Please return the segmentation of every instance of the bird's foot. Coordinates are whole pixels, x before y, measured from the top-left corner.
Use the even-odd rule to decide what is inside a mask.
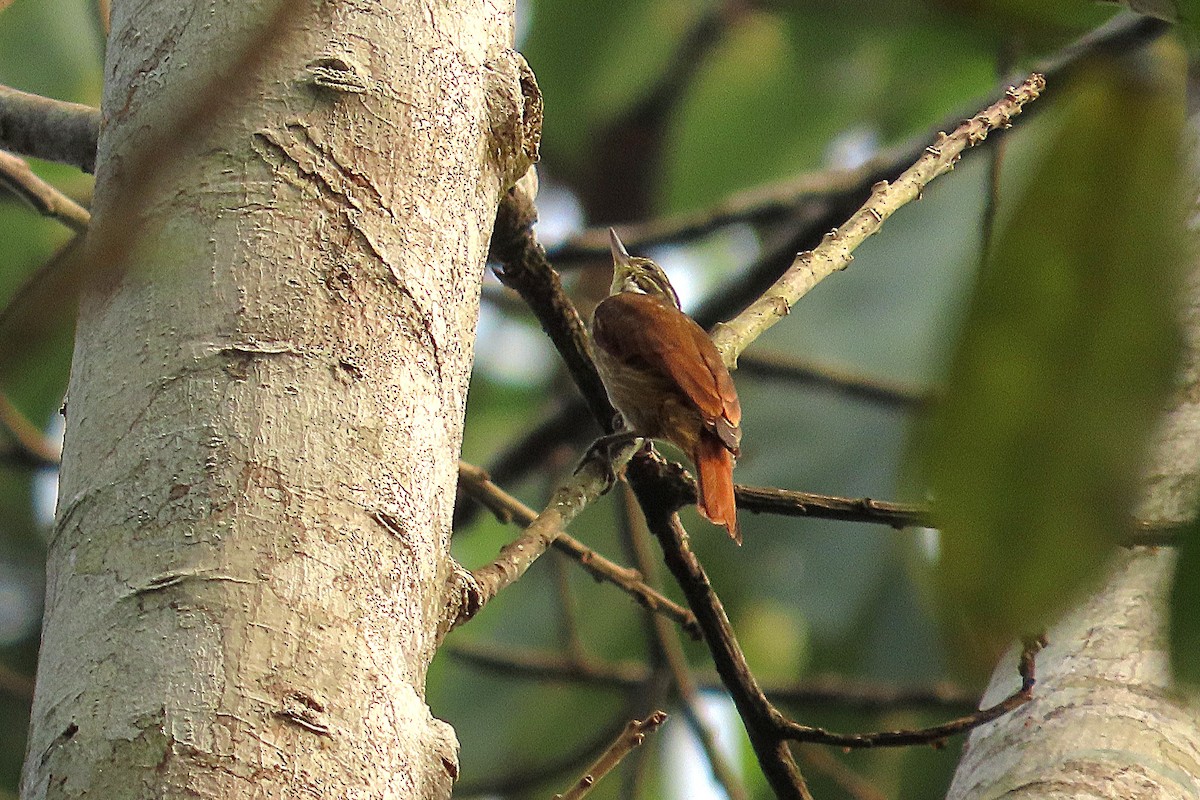
[[[623,431],[600,437],[588,448],[574,472],[578,474],[589,467],[597,470],[606,483],[602,493],[606,493],[614,486],[629,460],[644,444],[648,444],[649,440],[633,432]]]

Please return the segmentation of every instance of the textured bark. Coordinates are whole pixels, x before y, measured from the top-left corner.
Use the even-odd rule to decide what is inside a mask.
[[[1121,555],[1105,587],[1049,632],[1050,645],[1039,657],[1034,701],[972,733],[948,795],[953,800],[984,798],[1099,798],[1125,800],[1198,797],[1200,789],[1200,701],[1172,690],[1166,648],[1165,601],[1174,559],[1170,549],[1137,548]],[[1181,384],[1161,425],[1139,518],[1170,523],[1190,519],[1200,482],[1200,264],[1189,277],[1182,323],[1187,340]],[[999,666],[981,705],[985,707],[1012,691],[1016,668],[1010,663]]]
[[[456,737],[426,708],[422,686],[445,619],[450,521],[481,274],[498,196],[528,167],[535,132],[523,114],[537,94],[511,47],[511,1],[294,2],[295,29],[251,81],[251,100],[175,147],[173,177],[145,203],[146,238],[122,278],[84,293],[71,381],[57,525],[50,547],[46,615],[22,797],[446,797],[456,770]],[[123,169],[177,105],[203,90],[210,67],[230,62],[271,4],[246,0],[114,2],[97,176],[95,225],[125,224],[108,201]]]

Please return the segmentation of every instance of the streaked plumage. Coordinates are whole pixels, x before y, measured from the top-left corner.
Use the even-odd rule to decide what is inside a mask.
[[[610,296],[596,307],[592,324],[597,366],[614,406],[621,412],[629,429],[641,435],[670,441],[689,455],[698,469],[698,508],[707,519],[725,527],[731,537],[740,543],[732,476],[734,460],[739,451],[741,410],[733,380],[706,332],[679,308],[678,298],[662,270],[651,260],[630,257],[613,231],[614,278]]]

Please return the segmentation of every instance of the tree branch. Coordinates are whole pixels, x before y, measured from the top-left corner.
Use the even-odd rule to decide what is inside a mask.
[[[597,760],[575,783],[570,789],[563,793],[555,795],[555,800],[578,800],[588,794],[598,781],[619,764],[626,755],[644,742],[646,734],[655,732],[667,718],[666,712],[659,710],[649,715],[645,720],[631,720],[622,732]]]
[[[707,209],[622,225],[622,239],[632,253],[654,246],[694,240],[724,226],[737,223],[777,223],[808,205],[821,212],[811,214],[811,228],[820,231],[836,223],[837,209],[865,194],[870,186],[914,162],[928,142],[928,135],[922,134],[907,142],[884,152],[857,168],[807,172],[777,183],[765,185],[732,194]],[[1129,14],[1117,16],[1109,23],[1089,33],[1037,64],[1034,71],[1043,74],[1052,85],[1067,78],[1079,65],[1098,53],[1118,53],[1148,44],[1173,28],[1169,24],[1147,17]],[[583,231],[550,250],[550,256],[562,271],[609,255],[607,226],[597,226]],[[988,101],[981,99],[942,123],[940,127],[947,128]],[[992,97],[998,99],[1006,87],[1023,76],[1009,75],[1000,82]]]
[[[797,301],[826,277],[847,267],[853,258],[853,250],[880,229],[884,221],[903,205],[918,198],[923,188],[936,177],[952,169],[964,150],[983,141],[992,130],[1009,126],[1012,117],[1020,113],[1024,105],[1037,98],[1045,86],[1045,78],[1036,72],[1021,84],[1010,89],[1002,99],[962,124],[950,134],[939,133],[935,143],[926,148],[923,155],[893,183],[879,182],[872,188],[871,198],[840,227],[826,234],[818,246],[797,255],[792,265],[774,285],[748,308],[728,323],[718,324],[712,334],[713,342],[728,364],[736,365],[738,355],[752,342],[786,315]]]
[[[816,675],[793,683],[763,686],[764,693],[776,704],[834,707],[838,709],[875,713],[914,708],[959,711],[975,707],[979,694],[944,681],[925,686],[903,686],[836,675]],[[446,646],[446,652],[455,659],[482,669],[526,680],[582,683],[593,687],[629,690],[644,686],[652,671],[644,663],[623,660],[615,662],[577,658],[544,651],[456,642]],[[718,675],[708,672],[698,678],[698,687],[707,691],[723,691],[725,687]]]
[[[636,492],[651,532],[659,539],[667,566],[682,589],[701,628],[718,674],[735,704],[765,777],[778,798],[812,798],[784,739],[777,732],[779,715],[760,688],[737,641],[723,606],[698,559],[690,548],[687,535],[675,512],[677,505],[671,502],[674,492],[657,477],[656,471],[643,469],[645,458],[630,463],[630,482]]]
[[[747,789],[719,746],[715,734],[704,715],[699,690],[676,632],[659,616],[650,616],[648,620],[650,636],[659,660],[664,662],[671,675],[685,719],[699,743],[709,763],[711,775],[724,790],[728,800],[748,800]],[[648,531],[640,515],[636,498],[626,486],[622,494],[625,528],[633,563],[649,580],[654,577],[654,569]]]
[[[77,233],[83,233],[90,223],[90,213],[82,206],[36,175],[24,160],[10,153],[0,151],[0,184],[25,201],[40,214],[54,219],[69,227]]]
[[[574,475],[556,489],[546,509],[539,515],[494,484],[483,470],[464,462],[459,463],[460,487],[506,522],[513,521],[525,528],[523,534],[505,546],[495,561],[471,572],[475,596],[460,611],[452,627],[468,620],[500,591],[518,580],[550,545],[575,560],[596,579],[606,581],[622,589],[648,610],[672,619],[694,638],[700,637],[694,616],[689,611],[646,584],[638,571],[619,566],[562,531],[578,513],[603,492],[608,483],[607,465],[598,459],[588,459]],[[629,446],[626,458],[637,448]]]
[[[98,110],[89,106],[51,99],[0,85],[0,148],[19,154],[72,165],[90,173],[94,171],[100,115]]]

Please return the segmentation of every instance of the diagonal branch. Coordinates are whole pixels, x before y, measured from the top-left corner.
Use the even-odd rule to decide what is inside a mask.
[[[753,341],[788,314],[793,305],[824,278],[846,268],[853,259],[853,250],[881,228],[883,222],[904,205],[917,198],[928,183],[953,168],[964,150],[985,140],[992,130],[1009,126],[1011,118],[1020,113],[1024,105],[1037,98],[1045,86],[1044,76],[1035,73],[1019,85],[1008,90],[1004,98],[963,123],[950,134],[939,133],[936,142],[925,149],[921,157],[892,183],[881,181],[872,188],[870,199],[841,226],[826,234],[818,246],[798,254],[787,272],[762,296],[730,322],[717,325],[712,337],[715,345],[728,364],[736,365],[738,355]]]
[[[784,739],[778,735],[777,729],[782,717],[768,700],[753,675],[738,643],[727,615],[701,564],[690,547],[687,534],[675,513],[676,506],[670,499],[673,493],[653,471],[644,469],[645,458],[630,463],[630,480],[646,517],[647,524],[662,546],[665,562],[683,591],[698,621],[718,672],[731,697],[740,716],[765,777],[779,798],[812,798]]]
[[[656,710],[643,720],[631,720],[616,739],[572,786],[568,791],[554,796],[556,800],[579,800],[587,795],[599,780],[615,768],[626,755],[644,742],[646,734],[655,732],[668,717],[664,711]]]
[[[23,159],[10,153],[0,150],[0,186],[4,186],[27,203],[40,214],[61,222],[77,233],[84,233],[90,222],[90,213],[83,207],[35,174]]]
[[[748,800],[747,789],[728,759],[719,747],[716,734],[705,718],[698,687],[678,636],[661,617],[652,616],[648,618],[650,634],[658,660],[664,663],[672,678],[685,719],[704,752],[714,779],[723,788],[728,800]],[[632,561],[638,569],[652,579],[654,575],[654,564],[649,539],[649,531],[638,513],[636,497],[627,488],[622,494],[623,504],[624,532],[627,537]]]
[[[526,528],[522,535],[504,547],[496,561],[471,573],[478,586],[477,606],[454,624],[466,621],[501,590],[516,581],[550,545],[575,560],[596,579],[606,581],[622,589],[650,611],[673,620],[694,638],[700,637],[693,614],[646,584],[638,571],[619,566],[565,533],[563,529],[606,485],[607,475],[594,473],[605,465],[588,461],[570,480],[556,490],[546,510],[539,515],[494,484],[483,470],[464,462],[459,463],[460,486],[504,522],[513,521]]]

